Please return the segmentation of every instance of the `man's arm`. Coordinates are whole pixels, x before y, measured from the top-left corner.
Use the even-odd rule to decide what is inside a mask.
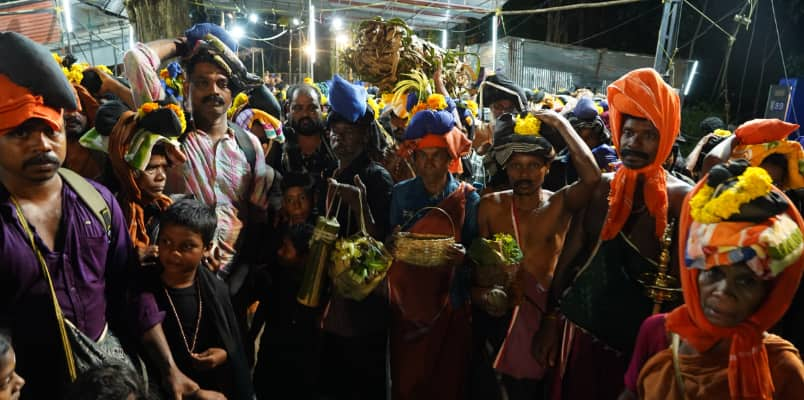
[[[720,163],[726,162],[730,159],[733,147],[737,138],[733,134],[715,146],[709,153],[705,155],[704,161],[701,169],[699,178],[707,174],[712,167]]]
[[[555,128],[567,144],[573,164],[577,170],[579,179],[564,190],[565,196],[564,206],[566,210],[575,211],[586,207],[590,199],[601,179],[601,172],[591,151],[565,118],[551,110],[542,110],[533,114],[547,124]]]
[[[179,49],[184,47],[185,39],[164,39],[151,42],[146,44],[138,43],[124,55],[124,61],[126,77],[131,85],[135,106],[138,107],[147,102],[157,101],[164,98],[164,90],[161,85],[157,71],[162,61],[181,55]]]

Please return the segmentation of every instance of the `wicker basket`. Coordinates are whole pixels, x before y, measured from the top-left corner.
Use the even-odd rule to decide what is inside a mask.
[[[445,215],[450,223],[453,234],[452,236],[406,232],[400,232],[395,235],[394,258],[408,264],[421,267],[436,267],[445,266],[449,260],[447,249],[451,246],[455,244],[455,226],[453,221],[449,214],[443,209],[436,207],[426,207],[418,211],[429,209],[438,210]]]

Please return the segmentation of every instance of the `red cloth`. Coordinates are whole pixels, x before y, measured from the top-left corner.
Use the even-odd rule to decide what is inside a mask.
[[[772,378],[766,349],[762,342],[763,334],[780,320],[788,308],[797,290],[804,266],[804,259],[799,259],[774,279],[773,286],[760,307],[754,314],[734,328],[723,328],[712,325],[704,314],[699,296],[698,277],[700,270],[681,267],[680,272],[685,304],[672,311],[667,317],[667,329],[678,334],[699,352],[705,352],[724,339],[732,339],[728,371],[729,389],[732,398],[749,399],[772,399],[775,390]],[[692,221],[689,202],[706,182],[706,176],[685,198],[680,218],[679,241],[685,245],[678,246],[680,259],[684,260],[688,233]],[[789,208],[787,212],[797,223],[800,227],[804,227],[804,221],[788,198]],[[783,196],[783,192],[773,189]]]
[[[57,110],[44,104],[42,96],[32,94],[29,90],[12,82],[6,75],[0,74],[0,107],[0,135],[4,135],[20,125],[29,119],[38,118],[47,122],[54,131],[61,131],[63,125],[62,110]]]
[[[602,230],[602,240],[613,239],[621,229],[630,215],[638,176],[642,174],[645,178],[644,189],[644,198],[649,212],[656,220],[655,233],[656,237],[661,238],[667,224],[667,216],[668,202],[666,190],[666,175],[662,165],[670,153],[680,128],[680,105],[679,96],[673,88],[664,82],[659,74],[654,69],[644,68],[629,72],[608,87],[608,100],[612,138],[620,156],[620,137],[625,115],[649,119],[659,132],[660,141],[656,156],[651,164],[638,170],[619,168],[611,182],[610,187],[608,216]]]
[[[471,348],[470,310],[468,304],[454,305],[450,303],[449,293],[455,273],[454,268],[437,267],[433,268],[417,267],[395,260],[388,273],[389,298],[392,306],[391,349],[392,398],[396,400],[417,399],[463,399]],[[475,189],[463,182],[459,188],[438,205],[451,216],[455,226],[455,240],[460,241],[465,217],[466,195]],[[436,210],[431,210],[413,226],[409,232],[453,235],[452,227],[444,214]]]
[[[637,392],[637,383],[640,372],[647,361],[656,354],[668,348],[670,343],[665,325],[666,321],[666,313],[651,315],[641,325],[630,363],[627,371],[625,375],[625,388],[635,393]]]
[[[776,119],[754,119],[741,125],[735,130],[734,134],[739,144],[760,144],[780,140],[786,140],[787,136],[799,128],[799,125],[790,123]]]
[[[538,363],[531,350],[533,337],[541,325],[543,315],[542,311],[546,308],[548,294],[535,277],[527,271],[523,271],[524,281],[525,297],[520,305],[515,307],[506,337],[494,362],[494,368],[498,371],[518,379],[542,379],[546,370],[545,366]]]

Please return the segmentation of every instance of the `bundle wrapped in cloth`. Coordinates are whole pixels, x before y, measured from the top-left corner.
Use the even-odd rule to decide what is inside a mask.
[[[515,239],[510,234],[497,233],[490,239],[481,238],[475,239],[469,248],[468,255],[475,264],[474,273],[474,286],[481,288],[492,288],[494,294],[490,297],[501,304],[495,304],[494,310],[501,310],[507,309],[518,304],[522,293],[517,284],[519,275],[521,271],[521,262],[523,258],[523,254]]]
[[[382,243],[361,232],[349,238],[339,239],[335,244],[331,257],[332,264],[329,272],[332,279],[336,292],[343,297],[358,301],[362,300],[372,292],[386,275],[393,259]]]

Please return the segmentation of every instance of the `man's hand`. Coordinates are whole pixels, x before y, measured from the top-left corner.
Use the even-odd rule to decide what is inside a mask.
[[[159,254],[158,251],[158,246],[151,245],[146,248],[142,248],[138,247],[137,250],[141,267],[149,267],[155,265],[158,259]]]
[[[207,266],[210,271],[215,272],[219,271],[222,265],[222,261],[221,252],[217,244],[213,243],[213,245],[210,250],[209,254],[204,260]]]
[[[560,350],[561,327],[562,325],[560,320],[554,316],[545,314],[542,318],[542,324],[540,328],[534,336],[531,350],[534,357],[541,365],[545,366],[554,367]]]
[[[226,400],[226,397],[221,393],[215,391],[207,390],[198,390],[191,398],[202,400]]]
[[[196,353],[192,354],[194,366],[201,370],[210,370],[222,365],[227,361],[227,353],[224,349],[212,347],[201,353]]]
[[[571,126],[567,119],[561,115],[552,110],[546,109],[535,111],[532,114],[544,123],[558,130],[562,127],[571,127]]]
[[[449,265],[453,266],[457,266],[463,263],[466,254],[466,250],[463,245],[459,243],[456,243],[451,245],[451,246],[447,248],[447,254]]]
[[[190,379],[175,367],[170,370],[168,375],[166,378],[166,385],[172,394],[173,400],[180,400],[186,396],[195,396],[200,390],[200,386]]]
[[[338,183],[334,178],[329,178],[328,183],[331,190],[335,193],[351,208],[354,213],[359,213],[361,209],[361,199],[364,203],[366,200],[366,187],[358,175],[354,175],[354,185],[344,184]],[[368,211],[364,209],[364,213]]]

